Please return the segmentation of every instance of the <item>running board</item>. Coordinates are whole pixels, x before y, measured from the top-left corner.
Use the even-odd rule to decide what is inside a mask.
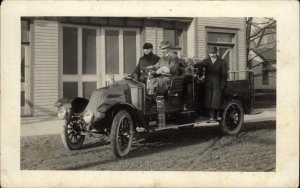
[[[183,127],[193,126],[202,127],[216,125],[220,123],[218,121],[210,123],[206,122],[208,121],[208,118],[202,118],[200,119],[196,119],[198,120],[193,123],[183,124],[168,124],[164,127],[159,127],[153,130],[157,131],[169,129],[175,129]]]

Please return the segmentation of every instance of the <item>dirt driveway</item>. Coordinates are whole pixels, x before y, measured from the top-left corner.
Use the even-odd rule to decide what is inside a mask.
[[[266,120],[259,122],[251,122],[246,123],[243,129],[238,135],[221,137],[218,126],[206,127],[195,127],[192,129],[183,131],[176,129],[136,136],[134,141],[132,150],[129,155],[125,158],[117,160],[112,157],[108,138],[104,137],[92,138],[87,138],[84,146],[81,150],[68,152],[63,146],[59,135],[48,135],[24,137],[21,138],[21,170],[28,170],[122,170],[127,170],[180,171],[188,170],[207,171],[275,171],[276,151],[276,120]]]

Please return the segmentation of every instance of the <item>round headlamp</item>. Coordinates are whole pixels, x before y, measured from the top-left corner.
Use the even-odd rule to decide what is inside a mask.
[[[58,118],[61,119],[65,119],[67,115],[67,112],[65,108],[61,107],[58,109]]]
[[[92,120],[94,115],[93,114],[90,110],[85,110],[84,114],[83,115],[83,119],[86,123],[90,123]]]

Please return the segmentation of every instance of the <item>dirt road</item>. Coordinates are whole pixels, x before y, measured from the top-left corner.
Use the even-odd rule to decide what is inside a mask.
[[[81,150],[68,152],[63,146],[59,135],[49,135],[25,137],[21,137],[21,170],[85,170],[128,170],[179,171],[189,170],[206,171],[275,171],[276,151],[276,120],[266,120],[266,121],[246,123],[243,129],[238,135],[221,137],[218,126],[206,127],[195,127],[192,129],[183,131],[176,129],[136,136],[131,152],[126,158],[120,159],[114,159],[110,150],[109,139],[105,137],[91,138],[87,138],[84,146]]]

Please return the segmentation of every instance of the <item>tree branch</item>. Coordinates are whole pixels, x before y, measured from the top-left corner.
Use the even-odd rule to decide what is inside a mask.
[[[261,37],[272,34],[276,34],[276,32],[271,32],[273,33],[266,33],[263,35],[261,35],[251,39],[251,40],[248,41],[251,42],[260,37]]]
[[[266,43],[264,44],[260,44],[259,47],[260,47],[270,44],[277,43],[277,41],[273,41],[273,42]],[[257,47],[252,47],[254,48],[249,48],[249,50],[252,50],[256,48]]]
[[[271,68],[272,64],[270,63],[275,62],[277,61],[263,61],[259,63],[254,66],[251,67],[251,69],[252,69],[259,66],[265,64],[263,63],[268,63],[269,69]],[[252,63],[251,61],[250,63]]]
[[[275,47],[271,48],[268,50],[258,54],[250,59],[251,60],[247,60],[251,62],[254,58],[260,56],[258,55],[262,55],[262,54],[270,51],[274,49],[274,48]]]
[[[275,22],[273,23],[272,23],[262,28],[260,29],[262,30],[260,30],[256,33],[252,35],[248,38],[246,39],[249,40],[254,37],[255,37],[265,30],[268,29],[273,28],[269,26],[273,26],[271,25],[277,23]]]

